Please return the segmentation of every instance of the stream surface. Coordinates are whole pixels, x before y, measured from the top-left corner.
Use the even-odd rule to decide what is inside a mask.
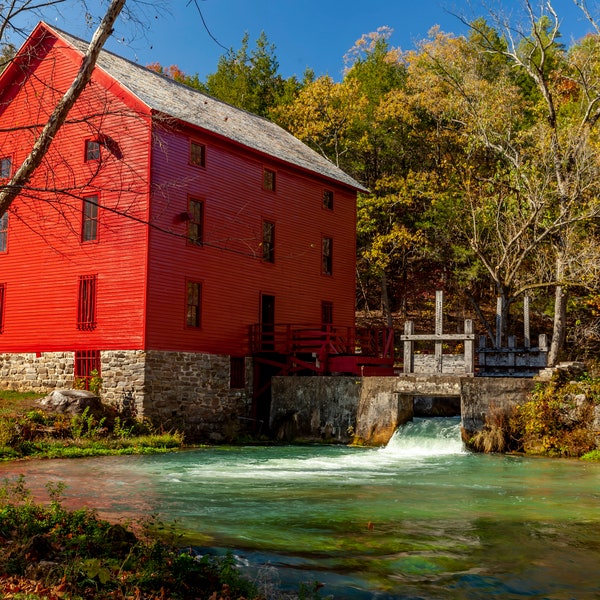
[[[234,552],[240,568],[267,590],[276,584],[282,590],[298,591],[300,584],[325,583],[320,596],[346,600],[525,598],[586,600],[600,597],[600,464],[568,460],[473,454],[463,451],[458,419],[424,419],[403,426],[385,448],[370,449],[333,446],[221,447],[151,456],[32,461],[0,465],[0,476],[12,478],[24,473],[28,487],[38,496],[48,481],[67,483],[66,504],[73,507],[95,507],[103,517],[135,519],[141,515],[159,514],[164,522],[178,521],[200,553]]]

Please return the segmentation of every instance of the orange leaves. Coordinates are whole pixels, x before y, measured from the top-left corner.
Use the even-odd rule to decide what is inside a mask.
[[[16,576],[0,576],[0,587],[1,597],[5,600],[9,600],[26,595],[35,594],[36,596],[43,597],[47,600],[62,600],[68,597],[65,583],[48,587],[39,582]]]

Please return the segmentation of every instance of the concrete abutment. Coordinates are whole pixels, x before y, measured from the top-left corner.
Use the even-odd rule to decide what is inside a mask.
[[[387,444],[397,427],[419,416],[461,415],[464,435],[471,436],[483,428],[487,415],[493,411],[510,411],[515,405],[525,403],[536,382],[532,379],[505,377],[463,377],[425,374],[394,377],[273,377],[271,413],[271,427],[275,435],[288,441],[328,441],[340,443],[354,442],[375,446]]]

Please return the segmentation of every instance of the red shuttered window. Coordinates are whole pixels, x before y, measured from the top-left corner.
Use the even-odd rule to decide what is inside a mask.
[[[245,357],[240,357],[230,356],[230,388],[235,389],[240,389],[245,387]]]
[[[333,325],[333,303],[329,301],[322,301],[321,308],[321,321],[323,325]]]
[[[76,382],[82,382],[85,389],[89,389],[89,385],[91,377],[99,377],[101,364],[100,357],[100,351],[96,350],[84,350],[82,351],[76,351],[75,354],[74,375]]]
[[[97,275],[84,275],[79,277],[77,324],[77,328],[81,330],[93,330],[96,326],[97,282]]]

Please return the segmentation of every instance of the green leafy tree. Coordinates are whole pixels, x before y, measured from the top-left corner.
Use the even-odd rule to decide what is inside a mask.
[[[213,96],[240,108],[261,116],[268,117],[271,110],[281,102],[290,101],[299,85],[295,78],[284,80],[278,72],[279,66],[275,53],[275,46],[269,43],[266,35],[263,31],[257,39],[255,49],[249,50],[249,34],[244,35],[240,49],[236,51],[232,49],[219,59],[216,72],[207,76],[204,86],[204,91]]]

